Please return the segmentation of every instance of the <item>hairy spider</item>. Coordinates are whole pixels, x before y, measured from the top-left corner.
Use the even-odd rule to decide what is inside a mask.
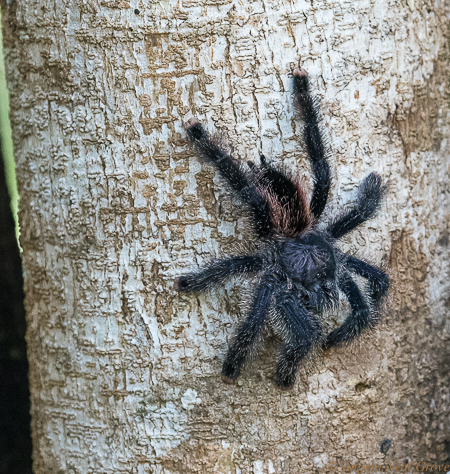
[[[380,205],[385,189],[378,174],[374,172],[368,175],[359,186],[357,205],[328,224],[324,230],[318,230],[318,224],[325,207],[331,183],[327,152],[319,123],[319,103],[311,96],[308,75],[304,69],[295,68],[293,72],[295,107],[303,121],[303,137],[314,177],[312,196],[308,206],[305,194],[298,181],[270,164],[261,155],[259,167],[249,161],[246,165],[230,156],[218,142],[210,138],[198,120],[190,118],[185,125],[188,136],[201,158],[215,166],[225,180],[248,206],[251,212],[252,226],[259,242],[252,255],[238,255],[214,261],[203,269],[175,279],[175,288],[181,292],[197,292],[216,286],[236,274],[259,273],[259,279],[247,319],[240,326],[223,363],[222,380],[232,385],[238,377],[252,346],[257,341],[270,307],[275,310],[277,323],[282,323],[284,329],[281,351],[276,370],[276,383],[282,390],[293,387],[298,366],[315,344],[327,348],[351,341],[365,330],[373,328],[380,319],[380,306],[389,286],[388,276],[382,270],[337,249],[334,244],[340,238],[373,216]],[[351,313],[342,325],[324,337],[321,325],[316,316],[324,310],[338,305],[340,289],[351,305]],[[368,280],[367,287],[363,292],[351,277],[352,272]]]

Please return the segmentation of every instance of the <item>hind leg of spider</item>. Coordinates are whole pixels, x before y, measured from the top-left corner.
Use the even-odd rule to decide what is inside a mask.
[[[185,127],[188,136],[201,157],[206,161],[216,167],[222,176],[236,193],[251,206],[256,230],[260,237],[265,237],[270,235],[273,228],[270,217],[270,209],[267,200],[258,190],[252,181],[254,176],[249,169],[244,167],[241,163],[229,154],[217,143],[210,139],[200,122],[196,119],[191,119],[186,122]]]
[[[197,272],[193,272],[187,275],[176,277],[174,286],[177,291],[187,293],[200,291],[220,285],[230,277],[239,273],[249,273],[261,271],[263,268],[263,259],[260,255],[250,256],[236,256],[211,262],[210,264]]]
[[[318,219],[321,215],[326,205],[331,184],[331,177],[329,165],[326,158],[327,152],[319,125],[319,108],[318,101],[311,97],[309,79],[307,73],[304,69],[297,68],[293,70],[294,84],[294,104],[298,110],[303,121],[303,137],[312,168],[314,183],[313,191],[310,206],[311,213]]]
[[[330,225],[327,230],[332,237],[338,239],[352,230],[364,222],[372,218],[379,207],[381,203],[386,187],[382,185],[381,178],[375,171],[366,177],[361,183],[358,194],[358,200],[356,206],[349,212]]]
[[[339,282],[339,287],[343,292],[349,301],[351,308],[351,313],[340,327],[330,333],[324,345],[324,349],[347,342],[351,342],[354,338],[361,334],[364,330],[373,328],[377,322],[377,319],[371,310],[365,298],[356,284],[348,273],[344,272]]]
[[[246,320],[242,323],[237,332],[233,343],[230,347],[223,364],[222,373],[222,381],[228,384],[234,384],[240,374],[242,365],[243,365],[248,355],[252,345],[259,335],[267,314],[277,282],[273,276],[265,276],[260,284],[255,295],[249,315]]]
[[[289,292],[280,295],[277,299],[277,308],[287,330],[287,340],[283,342],[282,352],[277,365],[276,374],[276,383],[279,388],[283,390],[288,390],[292,388],[294,384],[298,368],[302,360],[306,357],[313,345],[319,342],[322,336],[322,330],[319,321],[311,314],[306,309],[299,299],[293,293]]]
[[[389,288],[389,278],[387,274],[381,270],[353,256],[347,256],[347,260],[345,265],[348,270],[357,274],[368,280],[369,286],[368,296],[374,310],[378,310],[381,303]]]

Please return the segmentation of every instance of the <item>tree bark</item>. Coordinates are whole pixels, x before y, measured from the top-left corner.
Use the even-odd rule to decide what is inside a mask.
[[[331,464],[405,465],[450,463],[449,296],[449,58],[448,5],[438,0],[363,0],[356,2],[219,1],[63,0],[2,0],[4,39],[19,190],[28,333],[35,473],[320,473]],[[299,63],[308,71],[320,102],[333,153],[334,184],[328,218],[355,197],[354,187],[373,169],[391,184],[380,216],[350,234],[341,248],[390,265],[392,285],[384,324],[353,346],[318,354],[304,367],[293,392],[279,392],[272,380],[276,356],[270,343],[232,388],[220,382],[221,361],[238,322],[243,317],[241,281],[211,293],[185,296],[173,291],[173,278],[220,252],[226,253],[247,237],[244,214],[236,201],[229,201],[213,169],[200,163],[189,147],[181,123],[192,115],[229,138],[241,159],[257,161],[260,153],[305,177],[305,187],[310,187],[309,172],[293,119],[290,70]],[[343,303],[341,310],[324,316],[328,330],[344,320],[348,307]]]

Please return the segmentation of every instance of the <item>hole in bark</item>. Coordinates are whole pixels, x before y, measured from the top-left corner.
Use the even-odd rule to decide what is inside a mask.
[[[370,385],[364,382],[361,382],[357,384],[356,383],[355,388],[356,392],[360,393],[369,388],[370,388]]]
[[[387,439],[384,439],[383,441],[379,443],[380,445],[380,450],[382,454],[387,454],[388,450],[389,451],[391,444],[391,440]]]

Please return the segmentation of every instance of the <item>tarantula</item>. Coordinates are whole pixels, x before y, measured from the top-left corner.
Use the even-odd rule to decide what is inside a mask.
[[[366,262],[338,250],[334,245],[337,240],[373,216],[380,205],[385,189],[379,175],[373,171],[360,184],[356,205],[328,224],[324,231],[317,228],[326,204],[331,183],[330,169],[327,160],[327,147],[321,133],[318,101],[311,95],[308,75],[304,69],[296,68],[292,71],[295,108],[303,122],[303,137],[314,178],[312,195],[309,205],[305,194],[298,181],[267,162],[264,156],[260,156],[260,167],[249,161],[246,165],[229,155],[219,142],[210,138],[198,120],[190,118],[185,125],[188,136],[200,157],[215,166],[223,178],[248,206],[251,212],[252,227],[260,243],[252,255],[238,255],[214,261],[203,269],[175,279],[175,288],[181,292],[197,292],[220,284],[235,274],[259,274],[259,282],[252,301],[248,317],[240,326],[224,360],[221,379],[228,384],[235,383],[252,346],[258,339],[270,308],[275,310],[276,320],[284,326],[282,346],[276,370],[276,384],[285,391],[294,385],[297,368],[314,345],[326,348],[351,341],[365,330],[373,328],[380,319],[380,306],[389,286],[389,279],[386,273]],[[351,313],[342,325],[325,337],[320,323],[316,316],[324,310],[339,305],[339,290],[345,295],[351,305]],[[367,288],[362,292],[351,276],[351,272],[368,280]]]

